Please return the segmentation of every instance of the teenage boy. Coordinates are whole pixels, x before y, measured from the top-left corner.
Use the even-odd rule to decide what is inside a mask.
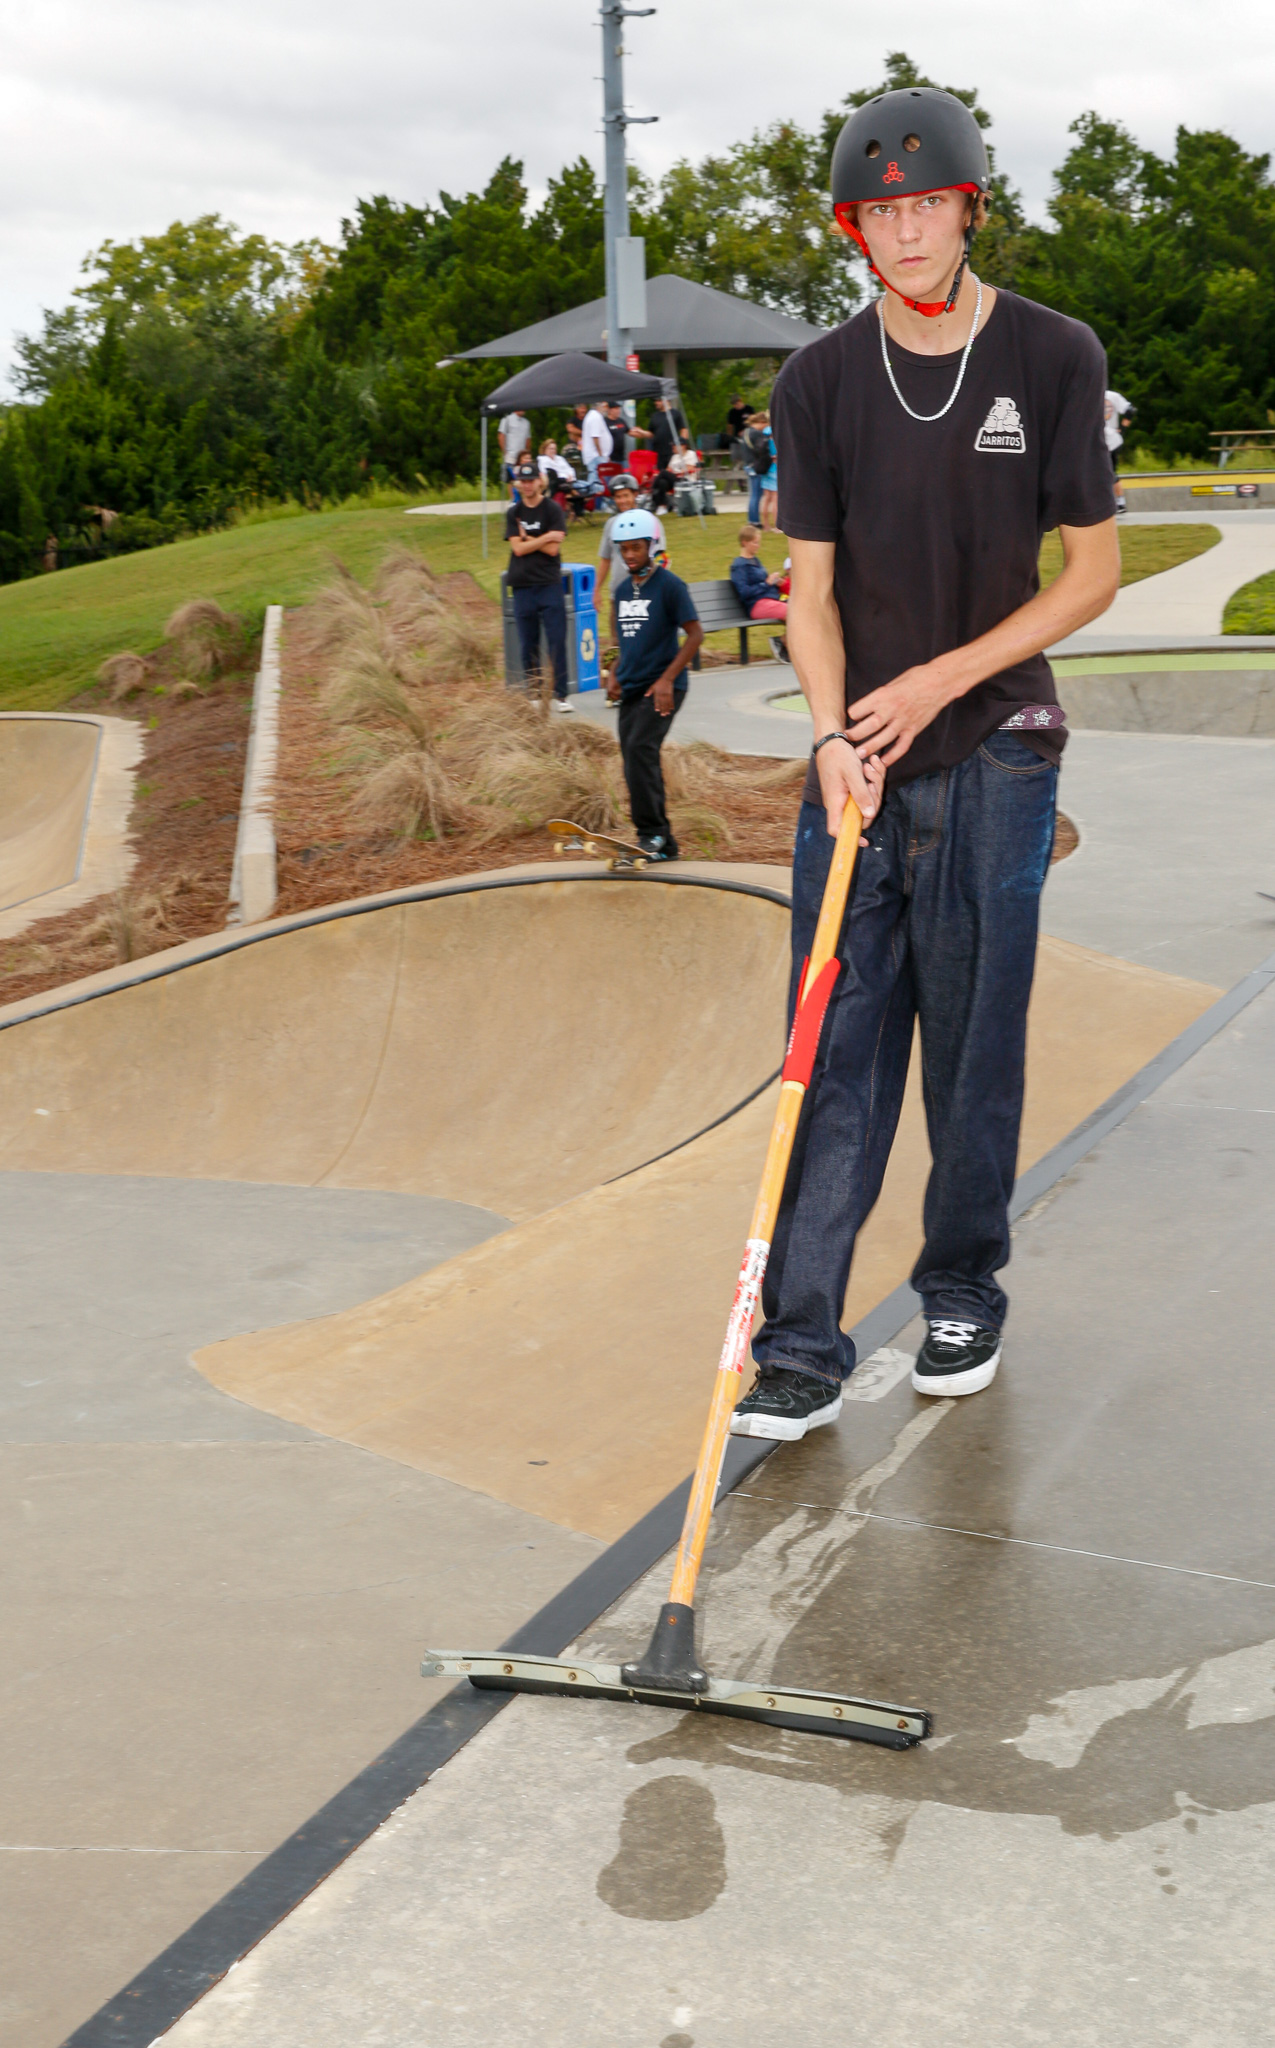
[[[774,391],[783,527],[792,548],[789,648],[812,713],[816,740],[795,842],[792,984],[810,947],[836,833],[850,797],[866,823],[841,949],[844,966],[830,1007],[772,1245],[754,1354],[760,1372],[731,1425],[738,1434],[790,1439],[835,1418],[856,1352],[839,1326],[856,1234],[878,1197],[900,1109],[917,1017],[933,1168],[924,1201],[925,1244],[912,1275],[928,1326],[911,1384],[925,1395],[967,1395],[988,1386],[997,1371],[1007,1300],[995,1277],[1010,1256],[1007,1208],[1015,1171],[1040,893],[1050,855],[1063,718],[1043,649],[1096,618],[1115,597],[1119,568],[1110,466],[1102,438],[1105,354],[1085,325],[975,279],[967,260],[990,184],[986,149],[974,118],[954,96],[929,88],[884,93],[845,123],[832,162],[833,211],[868,259],[884,290],[860,314],[789,359]],[[1059,528],[1065,568],[1046,592],[1038,588],[1041,533]]]
[[[613,591],[614,629],[620,657],[608,683],[608,698],[620,704],[618,735],[635,833],[641,849],[656,859],[676,859],[679,851],[667,818],[660,752],[667,731],[686,694],[685,670],[705,637],[685,582],[652,560],[652,543],[657,539],[657,520],[646,510],[631,510],[616,517],[612,535],[628,572]],[[679,648],[679,627],[685,635]]]
[[[599,560],[595,590],[595,603],[599,609],[616,550],[614,530],[617,517],[638,508],[638,488],[636,478],[626,472],[611,478],[610,493],[617,511],[609,517],[603,529],[598,552]],[[667,543],[662,523],[658,516],[653,514],[656,531],[652,545],[653,557],[667,559]]]
[[[759,559],[761,532],[755,525],[745,524],[739,531],[740,554],[731,564],[729,575],[732,586],[748,617],[754,620],[784,622],[787,617],[787,602],[778,595],[777,587],[786,580],[783,569],[767,573]],[[770,636],[770,646],[775,658],[786,663],[790,659],[784,640],[778,636]]]
[[[554,676],[554,709],[564,713],[573,711],[568,694],[565,603],[560,568],[560,551],[567,524],[562,509],[545,495],[544,480],[535,463],[521,463],[514,474],[520,501],[507,509],[505,530],[511,549],[508,574],[519,638],[521,659],[529,691],[543,689],[540,648],[542,627],[549,647]]]

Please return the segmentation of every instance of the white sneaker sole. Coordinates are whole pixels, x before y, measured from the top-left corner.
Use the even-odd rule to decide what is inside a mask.
[[[1002,1348],[999,1344],[991,1358],[965,1372],[952,1374],[924,1374],[914,1367],[911,1377],[911,1383],[914,1390],[925,1395],[942,1397],[968,1395],[984,1390],[995,1378],[1001,1357]]]
[[[759,1438],[777,1441],[798,1441],[811,1430],[838,1420],[842,1409],[842,1397],[839,1393],[835,1400],[809,1417],[792,1421],[755,1412],[745,1413],[736,1412],[732,1417],[729,1433],[735,1436]]]

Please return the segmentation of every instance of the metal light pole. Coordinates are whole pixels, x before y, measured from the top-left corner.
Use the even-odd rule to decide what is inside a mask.
[[[632,117],[625,113],[623,83],[623,23],[626,18],[653,15],[656,8],[629,9],[619,0],[600,0],[603,58],[605,161],[605,198],[604,219],[607,319],[607,360],[622,368],[630,351],[631,328],[645,324],[644,243],[629,237],[625,132],[628,125],[647,125],[659,117]]]

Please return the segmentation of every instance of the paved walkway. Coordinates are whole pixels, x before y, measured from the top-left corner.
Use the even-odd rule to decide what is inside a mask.
[[[991,1391],[967,1402],[925,1402],[888,1378],[809,1443],[779,1450],[722,1510],[702,1605],[706,1660],[719,1672],[860,1690],[932,1709],[937,1739],[906,1756],[753,1726],[582,1701],[517,1699],[164,2037],[175,2048],[415,2048],[423,2039],[514,2048],[761,2048],[805,2034],[880,2048],[1021,2048],[1030,2041],[1080,2048],[1250,2048],[1267,2037],[1275,1980],[1267,1901],[1275,1871],[1275,1546],[1265,1502],[1275,1435],[1267,1393],[1269,1248],[1275,1221],[1275,994],[1268,988],[1019,1223],[1005,1366]],[[585,1650],[614,1660],[642,1643],[666,1584],[661,1566],[589,1634]]]
[[[1148,637],[1220,636],[1224,606],[1237,589],[1253,579],[1275,569],[1275,512],[1258,510],[1220,514],[1210,509],[1199,522],[1217,526],[1223,535],[1220,543],[1180,566],[1124,587],[1104,617],[1066,641],[1068,650],[1079,650],[1092,642],[1141,641]],[[1140,515],[1128,523],[1149,524],[1167,523],[1172,515]],[[1191,523],[1192,515],[1179,515],[1177,523]]]

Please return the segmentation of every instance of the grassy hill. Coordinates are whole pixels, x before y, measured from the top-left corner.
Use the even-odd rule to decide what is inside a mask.
[[[209,597],[242,616],[260,615],[267,603],[302,603],[340,559],[356,575],[366,575],[388,548],[403,544],[423,555],[437,572],[465,569],[494,597],[505,560],[498,506],[489,524],[489,555],[481,554],[481,522],[473,516],[410,516],[398,506],[249,520],[228,529],[156,549],[0,586],[0,710],[54,710],[91,686],[102,659],[127,647],[143,653],[158,645],[167,616],[188,598]],[[673,567],[689,581],[725,576],[736,549],[737,516],[725,515],[707,522],[668,522]],[[1185,525],[1124,530],[1125,582],[1171,566],[1216,543],[1216,527]],[[568,536],[565,559],[596,560],[599,528],[576,529]],[[780,565],[787,547],[781,536],[767,536],[762,551],[768,568]],[[1048,581],[1061,564],[1057,538],[1050,536],[1042,553],[1042,569]]]

